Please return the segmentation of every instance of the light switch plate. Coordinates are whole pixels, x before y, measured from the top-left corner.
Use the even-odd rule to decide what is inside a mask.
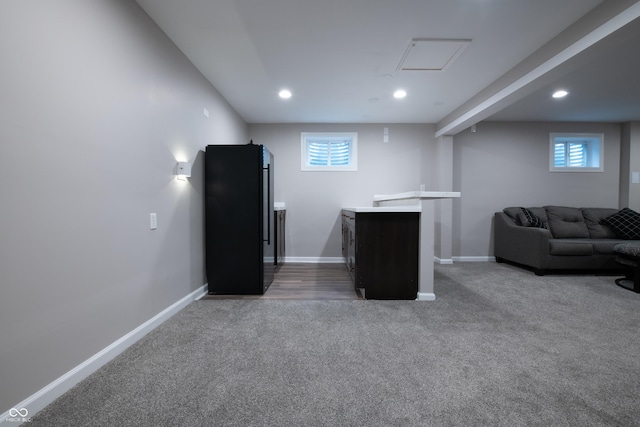
[[[632,172],[631,182],[635,184],[636,184],[640,183],[640,172]]]
[[[150,229],[153,230],[157,229],[157,214],[155,213],[150,213]]]

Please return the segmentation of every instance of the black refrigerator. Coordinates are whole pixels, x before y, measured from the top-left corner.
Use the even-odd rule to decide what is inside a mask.
[[[274,269],[274,211],[273,207],[274,173],[274,157],[263,145],[256,145],[252,143],[245,145],[207,145],[205,155],[205,244],[206,270],[209,294],[226,295],[251,294],[263,294],[273,281]]]

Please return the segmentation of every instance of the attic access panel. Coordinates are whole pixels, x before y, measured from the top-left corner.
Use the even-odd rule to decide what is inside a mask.
[[[469,39],[441,39],[420,38],[411,40],[397,68],[397,71],[445,71],[472,41]]]

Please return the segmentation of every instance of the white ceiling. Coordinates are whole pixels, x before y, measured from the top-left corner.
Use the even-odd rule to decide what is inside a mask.
[[[256,0],[136,0],[142,7],[248,123],[435,123],[442,134],[452,134],[482,119],[519,120],[553,120],[557,119],[623,121],[640,120],[640,84],[635,94],[628,92],[639,74],[640,26],[625,25],[640,16],[640,0]],[[398,71],[398,66],[412,39],[470,39],[471,43],[441,71]],[[548,93],[557,83],[568,87],[572,94],[562,101],[565,108],[550,109]],[[292,98],[282,101],[277,95],[283,87],[292,91]],[[398,88],[406,89],[408,96],[400,101],[391,95]],[[603,89],[624,89],[603,105],[602,98],[612,98]],[[581,99],[582,109],[568,109],[571,99]],[[633,79],[621,84],[624,70],[633,70]],[[623,66],[616,66],[614,78],[609,61],[629,61]],[[626,32],[621,36],[611,35],[619,28]],[[594,97],[601,107],[593,109]]]

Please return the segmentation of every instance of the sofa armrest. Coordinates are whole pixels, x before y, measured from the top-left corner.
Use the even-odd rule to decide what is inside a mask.
[[[512,219],[502,212],[496,212],[494,216],[494,256],[498,259],[502,259],[533,267],[540,271],[544,271],[549,265],[549,244],[550,234],[549,230],[540,228],[519,226],[514,223]]]

